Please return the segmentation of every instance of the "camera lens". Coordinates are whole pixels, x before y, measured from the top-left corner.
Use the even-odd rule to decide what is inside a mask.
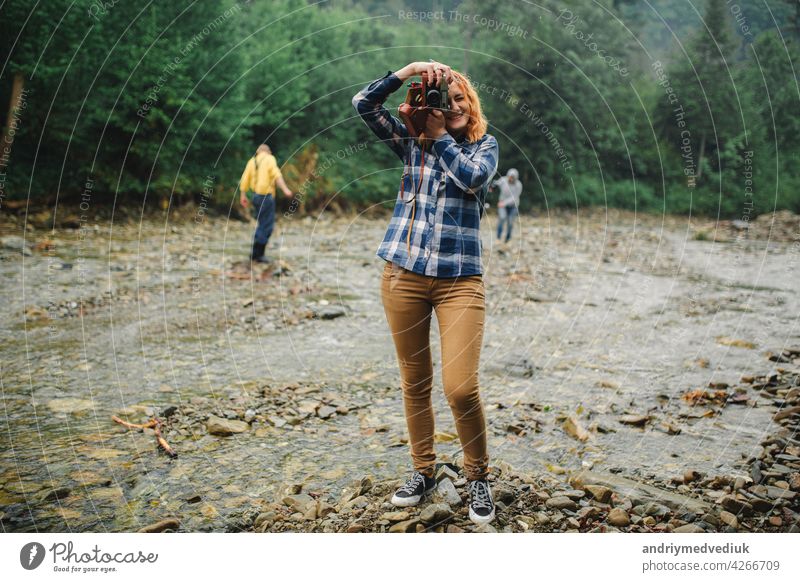
[[[441,95],[439,91],[435,89],[427,91],[426,98],[426,102],[427,106],[432,107],[437,107],[437,108],[441,106]]]

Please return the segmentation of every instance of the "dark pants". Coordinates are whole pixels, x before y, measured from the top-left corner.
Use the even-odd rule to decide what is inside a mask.
[[[273,231],[275,218],[275,203],[273,195],[264,195],[254,194],[252,201],[252,212],[256,219],[258,224],[254,236],[254,248],[259,247],[262,255],[263,251],[271,236]]]
[[[507,226],[507,233],[505,239],[506,243],[510,240],[512,232],[513,222],[517,212],[517,207],[513,205],[498,208],[498,214],[497,237],[498,241],[502,238],[502,234],[504,226]]]

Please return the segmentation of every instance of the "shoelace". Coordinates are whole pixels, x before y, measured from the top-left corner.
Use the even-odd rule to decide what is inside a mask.
[[[420,472],[415,472],[404,485],[399,490],[407,493],[412,494],[419,484],[424,481],[424,477]]]
[[[472,498],[471,505],[480,508],[492,509],[493,505],[490,494],[488,485],[483,481],[472,481],[470,484],[470,491],[472,494]]]

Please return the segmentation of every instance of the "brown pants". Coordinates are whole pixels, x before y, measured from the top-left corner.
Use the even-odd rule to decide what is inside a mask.
[[[455,419],[456,428],[464,454],[464,469],[469,480],[485,478],[488,470],[488,459],[485,420],[479,393],[478,371],[485,319],[485,296],[482,275],[448,278],[439,278],[419,275],[387,261],[382,275],[381,294],[386,315],[396,348],[400,370],[405,412],[411,445],[411,452],[415,470],[431,476],[435,466],[434,440],[434,418],[431,397],[433,373],[430,345],[431,311],[435,310],[441,334],[442,372],[444,391]]]

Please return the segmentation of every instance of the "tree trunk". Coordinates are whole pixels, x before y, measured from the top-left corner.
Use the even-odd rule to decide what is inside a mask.
[[[17,114],[21,102],[24,85],[24,75],[20,72],[15,72],[13,78],[13,82],[10,102],[7,116],[0,141],[0,153],[1,157],[0,165],[6,166],[8,159],[10,159],[13,140],[8,138],[11,131],[11,126]]]

